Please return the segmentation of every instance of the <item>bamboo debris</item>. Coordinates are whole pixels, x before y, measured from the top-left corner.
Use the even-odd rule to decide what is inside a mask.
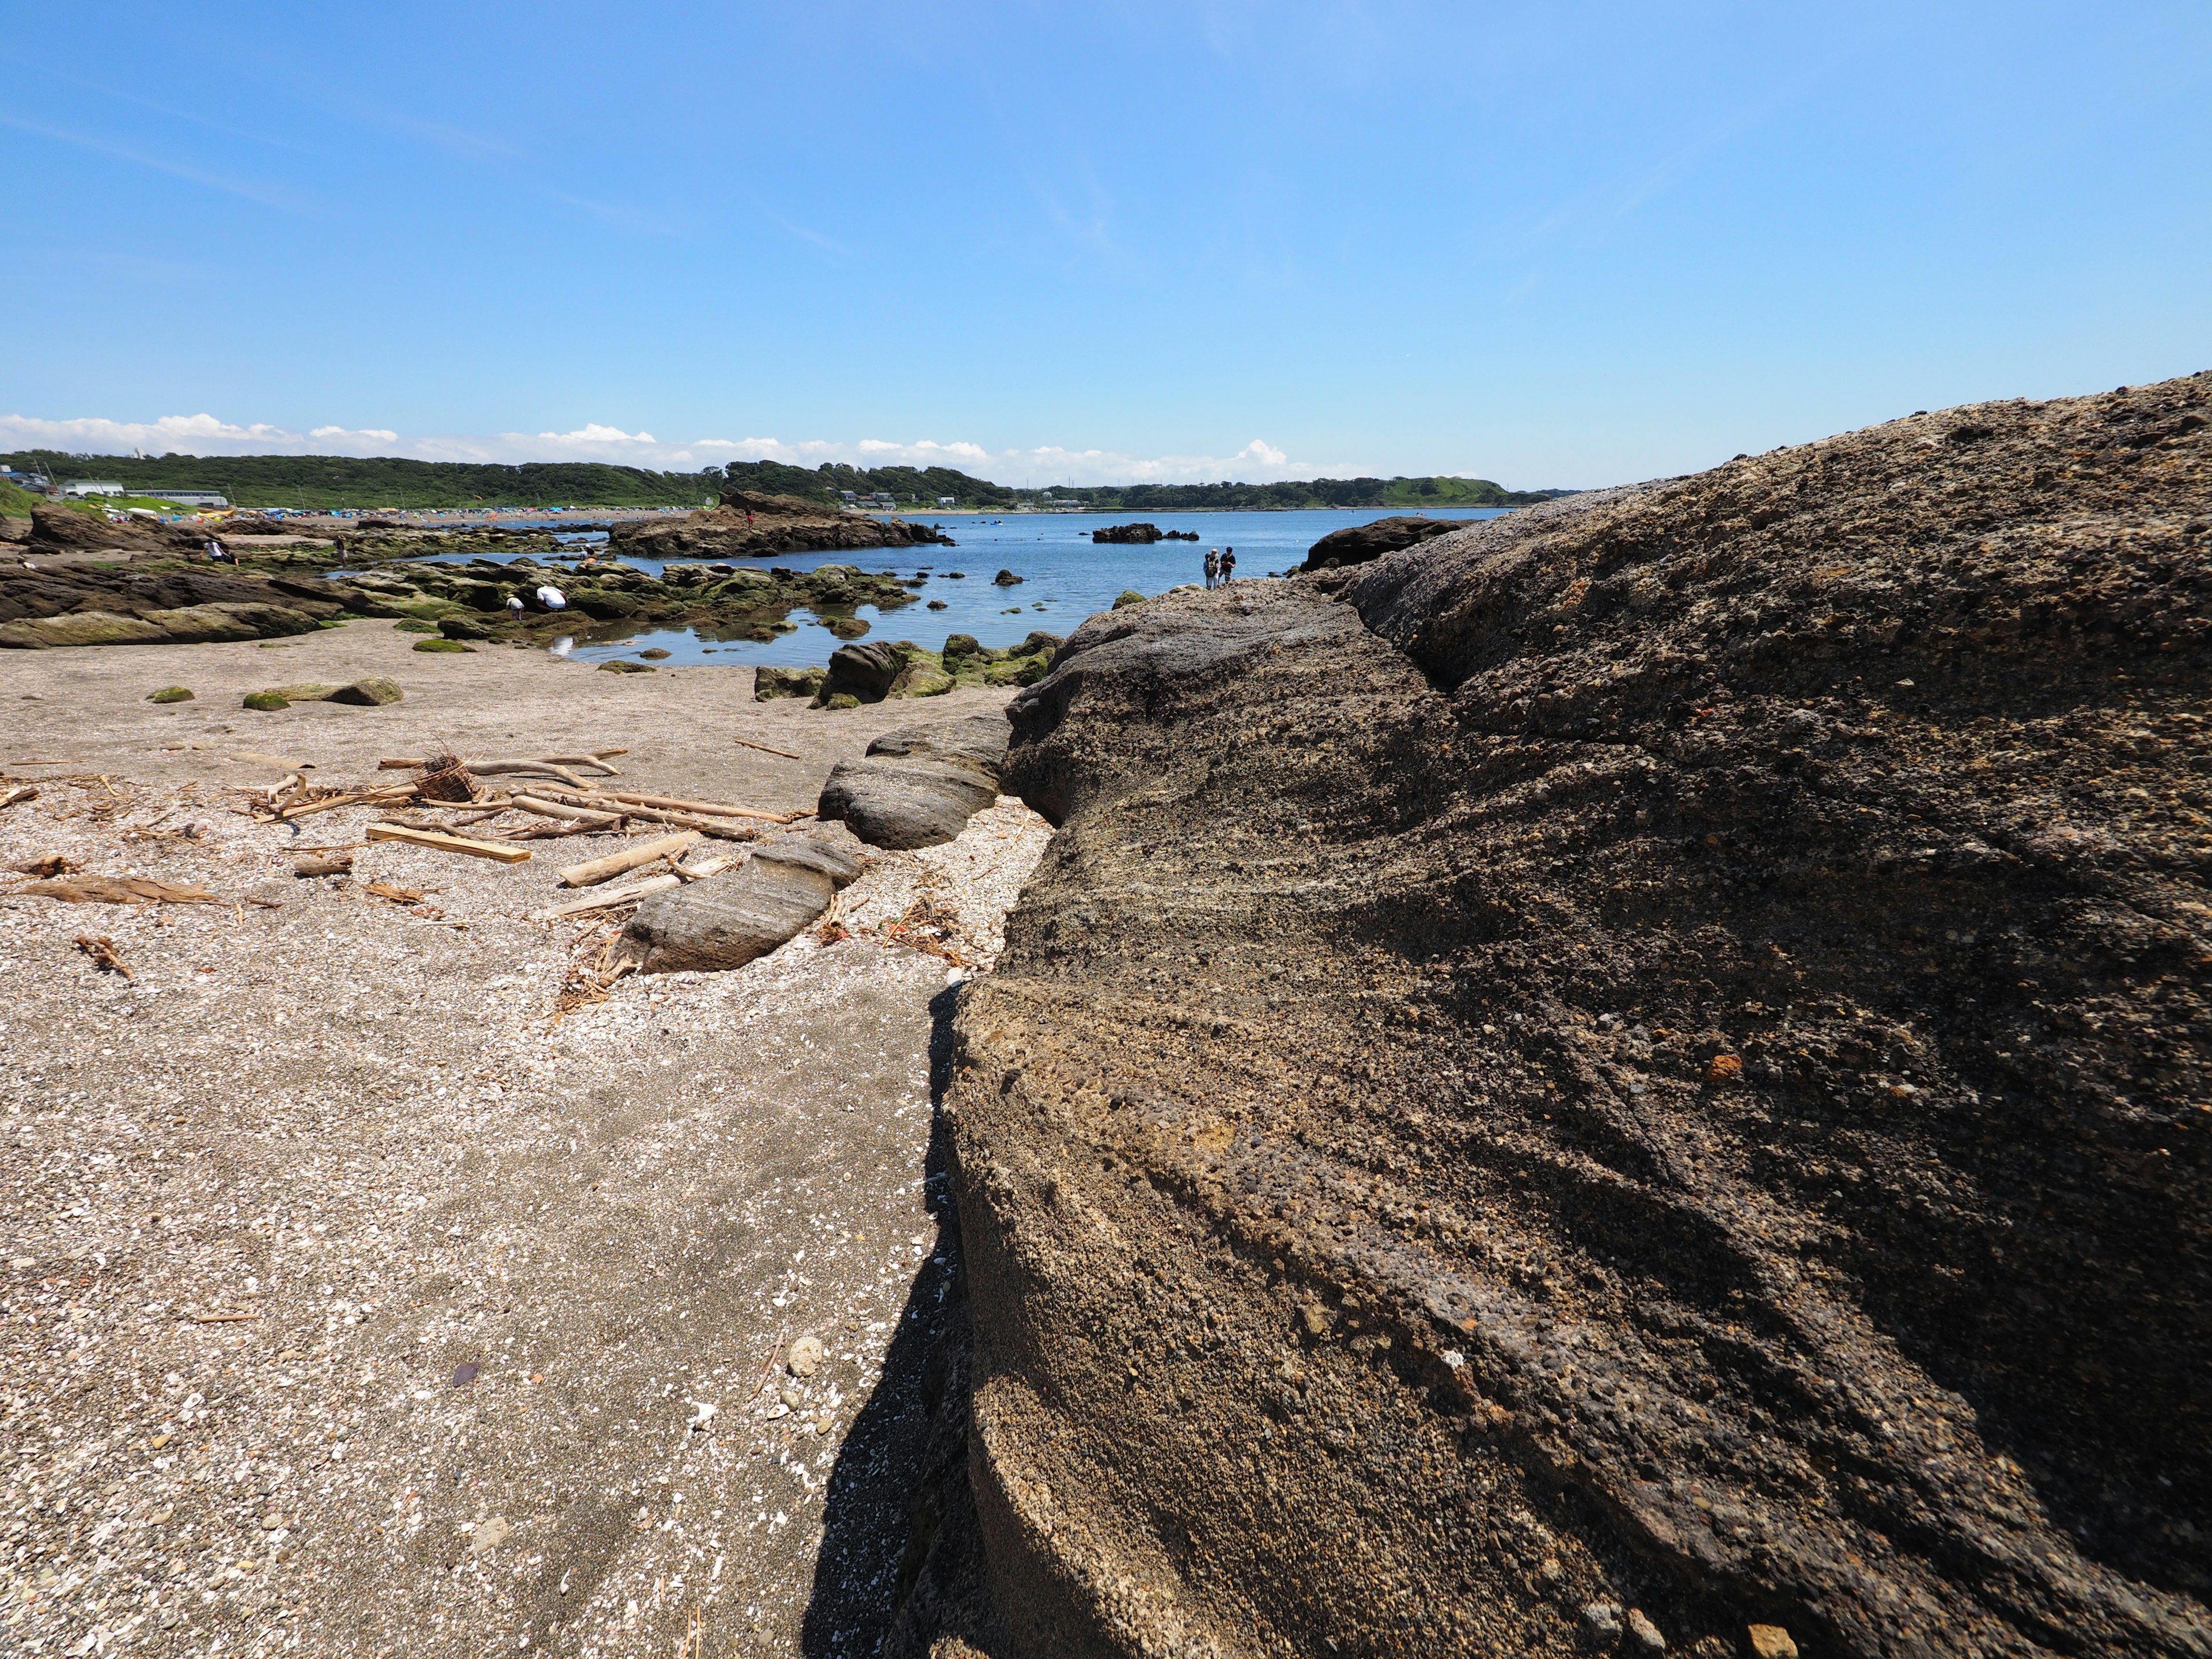
[[[696,813],[709,817],[757,819],[783,824],[809,814],[803,811],[781,814],[760,809],[643,793],[594,789],[591,793],[602,799],[646,806]]]
[[[400,824],[386,823],[371,826],[366,833],[369,842],[395,841],[434,850],[456,852],[507,863],[518,863],[531,859],[530,850],[507,843],[477,841],[449,834]]]
[[[532,920],[552,921],[613,908],[636,901],[651,894],[679,885],[681,878],[672,873],[656,874],[621,886],[604,890],[590,896],[535,913]]]
[[[617,769],[606,763],[607,758],[629,752],[624,748],[611,748],[595,751],[527,757],[505,757],[466,763],[470,773],[480,775],[494,775],[543,767],[563,767],[592,769],[605,775],[621,775]],[[385,757],[379,761],[380,769],[421,769],[432,763],[430,757]]]
[[[516,809],[544,817],[566,820],[580,825],[606,829],[619,826],[623,815],[617,812],[596,811],[542,799],[523,793],[514,797],[512,804]]]
[[[690,830],[726,839],[750,840],[758,833],[747,823],[726,817],[712,817],[692,812],[681,812],[633,804],[598,792],[569,791],[548,787],[535,791],[539,797],[600,810],[618,810],[624,817]]]
[[[594,884],[685,850],[700,838],[701,831],[694,830],[638,843],[617,853],[560,871],[561,883],[574,889]]]

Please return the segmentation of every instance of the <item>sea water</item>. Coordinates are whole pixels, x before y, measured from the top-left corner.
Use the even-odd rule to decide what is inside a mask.
[[[1179,585],[1201,583],[1206,550],[1235,548],[1239,580],[1290,571],[1319,538],[1333,531],[1410,512],[1398,509],[1231,513],[949,515],[937,520],[958,545],[799,553],[728,561],[742,568],[809,569],[830,562],[929,579],[908,605],[859,607],[854,614],[871,626],[866,637],[905,640],[937,650],[949,634],[968,634],[989,648],[1018,644],[1033,629],[1064,635],[1128,590],[1155,596]],[[789,614],[798,629],[769,641],[753,641],[735,629],[592,623],[579,615],[579,628],[553,647],[581,660],[605,660],[655,648],[669,652],[668,662],[801,666],[824,663],[842,641],[829,631],[829,621],[801,607]],[[1164,541],[1147,545],[1093,543],[1096,528],[1140,521],[1199,535],[1199,542]],[[1438,508],[1426,516],[1469,520],[1498,517],[1507,508]],[[623,563],[658,574],[663,561],[624,556]],[[1001,569],[1022,579],[1017,584],[995,585]]]

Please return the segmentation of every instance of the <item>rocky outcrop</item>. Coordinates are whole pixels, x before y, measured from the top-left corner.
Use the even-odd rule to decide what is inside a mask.
[[[2091,399],[1981,405],[1745,459],[1694,477],[1536,507],[1319,578],[1164,599],[1090,619],[1015,706],[1005,782],[1060,825],[991,975],[964,992],[946,1107],[974,1320],[969,1465],[994,1606],[1015,1654],[1566,1655],[1590,1644],[1715,1656],[1752,1650],[1826,1655],[2205,1655],[2212,1450],[2199,1381],[2212,1367],[2212,1186],[2208,1186],[2205,833],[2212,375]]]
[[[1400,515],[1333,532],[1315,543],[1298,570],[1314,572],[1369,562],[1381,556],[1465,527],[1462,521]]]
[[[1092,540],[1098,544],[1152,544],[1164,539],[1195,541],[1200,539],[1196,532],[1162,531],[1151,522],[1141,521],[1129,524],[1098,528],[1091,532]]]
[[[695,512],[678,520],[635,520],[614,524],[610,530],[610,548],[617,553],[661,559],[755,557],[788,553],[956,544],[940,528],[844,512],[796,497],[732,489],[725,492],[718,507]]]
[[[129,564],[40,565],[35,559],[24,565],[0,565],[0,647],[27,648],[111,643],[183,643],[279,637],[305,633],[341,613],[342,605],[327,587],[203,568],[142,569]]]
[[[991,805],[999,793],[999,770],[1010,736],[1005,715],[994,713],[933,725],[905,727],[881,735],[869,744],[862,759],[838,763],[821,793],[817,814],[823,822],[843,821],[862,842],[884,848],[908,849],[947,842],[957,837],[973,814]]]
[[[842,825],[823,825],[806,832],[785,836],[761,845],[736,870],[649,896],[642,901],[623,933],[623,949],[647,972],[726,969],[742,966],[790,939],[824,913],[836,892],[858,878],[863,867],[856,842]]]

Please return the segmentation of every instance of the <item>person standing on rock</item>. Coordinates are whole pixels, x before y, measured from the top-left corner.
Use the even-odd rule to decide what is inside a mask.
[[[1219,574],[1218,552],[1215,550],[1208,549],[1205,556],[1204,565],[1205,587],[1211,589],[1215,586]]]
[[[1220,580],[1224,585],[1232,580],[1236,562],[1233,547],[1226,547],[1223,551],[1220,561]]]

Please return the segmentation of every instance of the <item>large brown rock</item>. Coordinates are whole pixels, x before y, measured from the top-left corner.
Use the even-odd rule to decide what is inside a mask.
[[[1996,404],[1909,421],[1480,526],[1357,574],[1166,599],[1086,622],[1043,681],[1017,697],[1006,782],[1061,826],[1012,920],[999,969],[963,993],[947,1109],[973,1317],[970,1470],[1003,1652],[1563,1656],[1600,1637],[1719,1655],[1765,1625],[1809,1655],[2202,1655],[2212,1650],[2212,1202],[2201,773],[2212,676],[2209,376],[2090,399]],[[919,1593],[890,1652],[985,1630]]]
[[[836,892],[858,877],[862,868],[856,844],[842,826],[825,826],[811,832],[784,836],[761,846],[735,871],[648,896],[641,902],[623,933],[623,946],[647,973],[735,969],[778,947],[821,916]]]
[[[1299,570],[1312,572],[1368,562],[1385,555],[1466,527],[1463,521],[1401,515],[1344,528],[1321,538],[1312,547]]]
[[[786,553],[955,544],[937,528],[841,510],[795,497],[726,489],[718,506],[689,514],[684,519],[618,522],[610,528],[610,549],[623,554],[654,558],[750,557]]]
[[[999,792],[998,769],[1008,743],[1009,726],[1004,715],[996,712],[938,724],[902,728],[882,735],[870,744],[861,759],[838,763],[820,794],[817,814],[823,822],[842,821],[863,842],[884,848],[908,849],[948,842],[958,836],[973,814],[992,805]]]

